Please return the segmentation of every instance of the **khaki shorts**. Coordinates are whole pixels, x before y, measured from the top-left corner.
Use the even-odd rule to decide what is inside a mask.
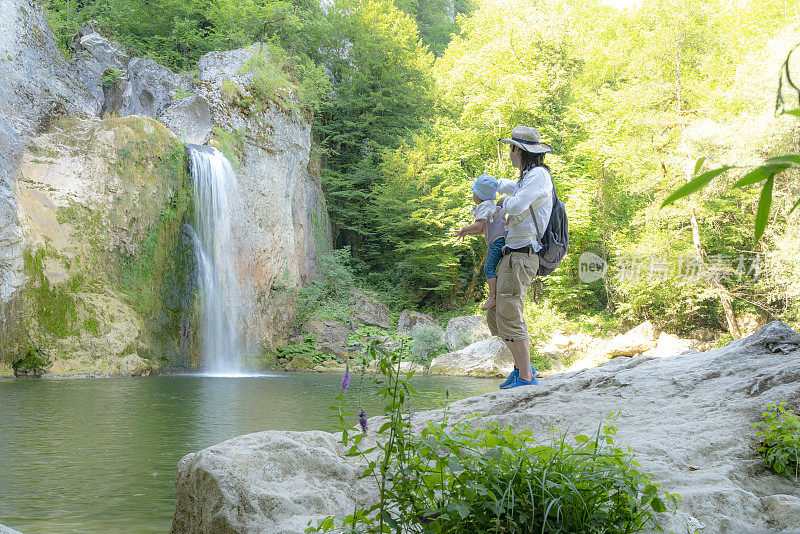
[[[530,338],[524,316],[524,300],[529,286],[539,267],[539,259],[537,253],[517,252],[512,252],[502,257],[497,269],[497,289],[496,306],[487,311],[487,323],[492,335],[498,335],[507,342]]]

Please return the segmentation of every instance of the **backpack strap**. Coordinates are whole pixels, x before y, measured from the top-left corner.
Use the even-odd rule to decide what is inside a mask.
[[[538,225],[532,205],[529,205],[529,210],[535,226],[536,230],[536,236],[539,243],[541,244],[541,232]]]
[[[531,217],[533,220],[536,230],[536,235],[531,237],[536,237],[541,246],[542,233],[539,227],[532,205],[529,205],[528,209]],[[505,228],[507,231],[523,221],[524,219],[528,215],[520,216],[519,215],[513,218],[509,217],[509,221]],[[553,206],[556,204],[556,192],[552,175],[550,175],[552,184]],[[551,217],[552,215],[552,207],[551,209]]]

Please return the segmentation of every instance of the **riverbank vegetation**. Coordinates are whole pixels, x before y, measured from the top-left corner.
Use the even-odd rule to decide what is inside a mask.
[[[341,381],[335,409],[343,445],[350,447],[347,456],[360,459],[365,466],[360,478],[371,478],[378,490],[378,501],[371,506],[357,506],[351,515],[329,516],[305,532],[330,532],[339,529],[351,532],[583,532],[600,531],[613,533],[638,532],[647,528],[660,530],[653,514],[676,510],[680,497],[661,490],[641,468],[631,451],[616,446],[613,416],[600,422],[594,434],[570,437],[553,430],[546,440],[529,432],[487,421],[477,415],[460,422],[450,422],[447,406],[440,421],[428,421],[419,426],[414,420],[415,391],[410,382],[413,372],[405,376],[400,373],[401,357],[372,344],[369,357],[377,361],[381,373],[374,378],[385,405],[380,428],[371,428],[366,412],[358,403],[349,371]],[[360,432],[350,424],[358,409]]]
[[[532,324],[540,323],[537,312],[554,310],[591,329],[610,323],[632,325],[647,319],[679,335],[700,327],[727,331],[732,338],[747,330],[744,320],[758,323],[776,317],[796,326],[800,312],[800,279],[795,268],[800,230],[800,209],[788,214],[798,195],[798,172],[790,168],[776,175],[772,184],[772,211],[762,237],[756,242],[753,230],[762,187],[731,188],[746,170],[734,170],[713,180],[702,192],[661,209],[662,201],[694,175],[695,161],[705,156],[707,167],[754,165],[773,155],[798,153],[798,121],[773,115],[780,67],[797,40],[799,19],[797,1],[645,0],[623,10],[603,1],[548,0],[533,7],[526,2],[415,0],[339,0],[321,5],[315,1],[141,0],[50,0],[46,3],[56,36],[64,48],[79,25],[92,17],[133,52],[152,57],[176,70],[191,71],[205,52],[263,42],[277,60],[273,66],[296,88],[304,87],[336,248],[349,247],[350,256],[341,260],[351,269],[357,285],[377,290],[392,309],[417,308],[440,314],[473,307],[486,293],[481,267],[486,249],[479,238],[462,243],[452,238],[452,231],[469,220],[469,182],[483,172],[513,180],[517,175],[498,140],[518,124],[535,125],[555,150],[546,158],[570,219],[570,252],[559,269],[548,278],[543,300],[528,308]],[[581,268],[596,257],[605,275],[592,280],[581,276]],[[265,98],[277,90],[263,80]]]

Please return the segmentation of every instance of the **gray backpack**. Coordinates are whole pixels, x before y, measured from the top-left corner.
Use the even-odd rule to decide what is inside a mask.
[[[538,252],[539,262],[538,276],[547,276],[558,266],[567,253],[569,241],[568,228],[568,220],[564,204],[557,197],[554,185],[553,186],[553,204],[549,221],[544,233],[541,232],[532,207],[528,206],[533,219],[539,241],[542,247]]]

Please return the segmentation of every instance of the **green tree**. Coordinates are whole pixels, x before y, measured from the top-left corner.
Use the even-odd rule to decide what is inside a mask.
[[[387,1],[359,0],[343,0],[330,9],[331,35],[326,63],[334,88],[333,97],[322,106],[313,130],[325,150],[322,177],[337,246],[349,245],[354,256],[373,265],[380,260],[384,247],[375,231],[376,223],[383,216],[375,210],[373,188],[382,182],[378,167],[384,150],[396,147],[405,136],[417,129],[432,112],[431,81],[430,71],[432,58],[418,42],[413,21]]]

